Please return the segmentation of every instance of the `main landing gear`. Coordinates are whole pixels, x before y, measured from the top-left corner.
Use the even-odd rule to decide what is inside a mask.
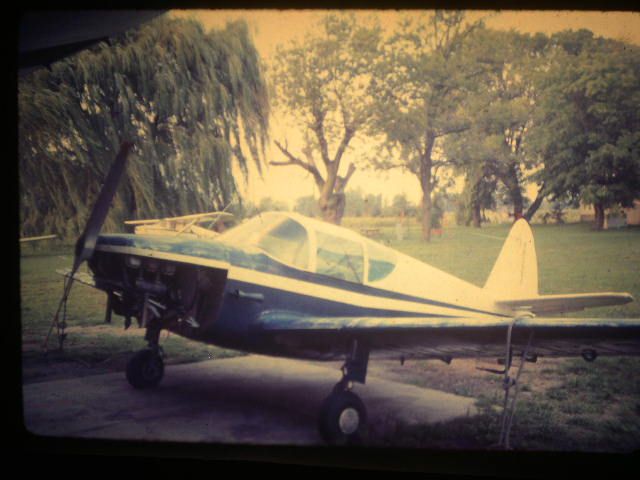
[[[365,383],[369,353],[369,349],[357,340],[353,340],[350,345],[346,361],[342,368],[343,377],[334,387],[332,393],[326,398],[321,406],[318,425],[319,432],[325,442],[332,445],[350,445],[357,444],[361,441],[367,419],[367,413],[363,401],[351,390],[353,382]]]

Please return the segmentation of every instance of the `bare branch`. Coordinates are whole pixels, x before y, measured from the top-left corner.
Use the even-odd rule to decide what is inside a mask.
[[[286,146],[281,145],[278,141],[273,141],[279,149],[289,160],[287,161],[271,161],[270,164],[276,166],[298,165],[312,174],[317,185],[320,189],[324,184],[324,180],[315,165],[305,162],[292,154],[288,150]]]
[[[343,177],[338,176],[336,179],[335,190],[334,188],[334,193],[343,193],[348,182],[351,177],[357,168],[351,163],[348,168],[347,174]]]

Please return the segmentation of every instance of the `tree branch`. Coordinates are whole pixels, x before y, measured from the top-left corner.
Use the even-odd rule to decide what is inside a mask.
[[[353,137],[355,132],[347,126],[342,140],[336,152],[334,159],[334,163],[339,164],[340,160],[350,141]]]
[[[346,185],[350,178],[356,170],[356,166],[355,168],[354,164],[350,164],[346,175],[344,178],[344,184]]]
[[[470,125],[466,124],[461,126],[446,128],[442,129],[437,132],[434,133],[434,137],[437,138],[450,134],[455,133],[460,133],[467,130],[471,129]]]
[[[271,161],[270,164],[276,166],[298,165],[299,166],[311,173],[319,189],[321,189],[324,184],[324,180],[321,175],[316,166],[303,161],[290,153],[286,147],[281,145],[278,141],[273,141],[280,150],[289,160],[287,161]]]
[[[343,177],[338,176],[336,179],[336,185],[335,183],[334,193],[339,194],[343,193],[349,180],[357,168],[351,163],[348,168],[347,174]]]
[[[331,162],[328,152],[328,146],[325,135],[324,128],[324,119],[326,114],[322,113],[319,108],[315,107],[312,110],[312,114],[314,118],[314,122],[311,126],[316,136],[318,143],[320,147],[321,157],[327,168]]]
[[[541,205],[544,199],[547,195],[547,192],[545,188],[545,183],[543,182],[540,188],[534,201],[529,207],[524,215],[525,219],[530,222],[533,216],[537,211]]]

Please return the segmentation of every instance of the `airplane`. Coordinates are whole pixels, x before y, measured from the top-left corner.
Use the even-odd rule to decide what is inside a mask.
[[[215,238],[234,218],[233,214],[223,211],[211,212],[164,218],[160,219],[130,220],[123,222],[127,225],[134,226],[134,233],[146,235],[171,235],[176,236],[180,235],[188,237]],[[208,222],[208,226],[205,229],[197,224]]]
[[[290,212],[264,212],[210,240],[167,236],[99,233],[123,170],[130,144],[123,144],[76,248],[76,255],[54,323],[76,278],[107,293],[105,321],[110,322],[112,313],[125,317],[125,326],[134,318],[144,330],[148,347],[134,354],[126,367],[126,379],[137,390],[158,386],[164,374],[163,352],[158,340],[163,328],[192,340],[253,353],[301,359],[324,360],[344,359],[341,377],[321,407],[318,420],[319,433],[328,444],[350,444],[360,440],[367,418],[365,405],[353,390],[353,383],[365,383],[369,358],[434,358],[449,362],[454,358],[500,358],[504,370],[488,370],[505,375],[505,395],[501,441],[506,447],[516,396],[508,406],[510,388],[517,380],[525,361],[535,361],[537,357],[581,356],[591,362],[599,355],[640,355],[640,319],[563,318],[546,316],[599,306],[624,304],[634,300],[629,293],[539,294],[536,253],[531,228],[524,218],[515,221],[484,287],[476,286],[345,228]],[[522,360],[515,379],[509,375],[513,358]],[[91,275],[74,275],[86,259]]]

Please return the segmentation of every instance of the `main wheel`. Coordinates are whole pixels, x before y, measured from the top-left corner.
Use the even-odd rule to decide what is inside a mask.
[[[138,352],[130,359],[127,365],[126,374],[127,380],[134,388],[141,389],[154,387],[158,385],[162,378],[164,373],[164,366],[162,358],[157,351],[146,349]]]
[[[321,408],[319,420],[319,431],[323,439],[328,443],[332,445],[345,445],[356,444],[360,442],[362,438],[363,429],[366,424],[366,410],[364,404],[358,396],[350,391],[334,391],[324,402]]]

